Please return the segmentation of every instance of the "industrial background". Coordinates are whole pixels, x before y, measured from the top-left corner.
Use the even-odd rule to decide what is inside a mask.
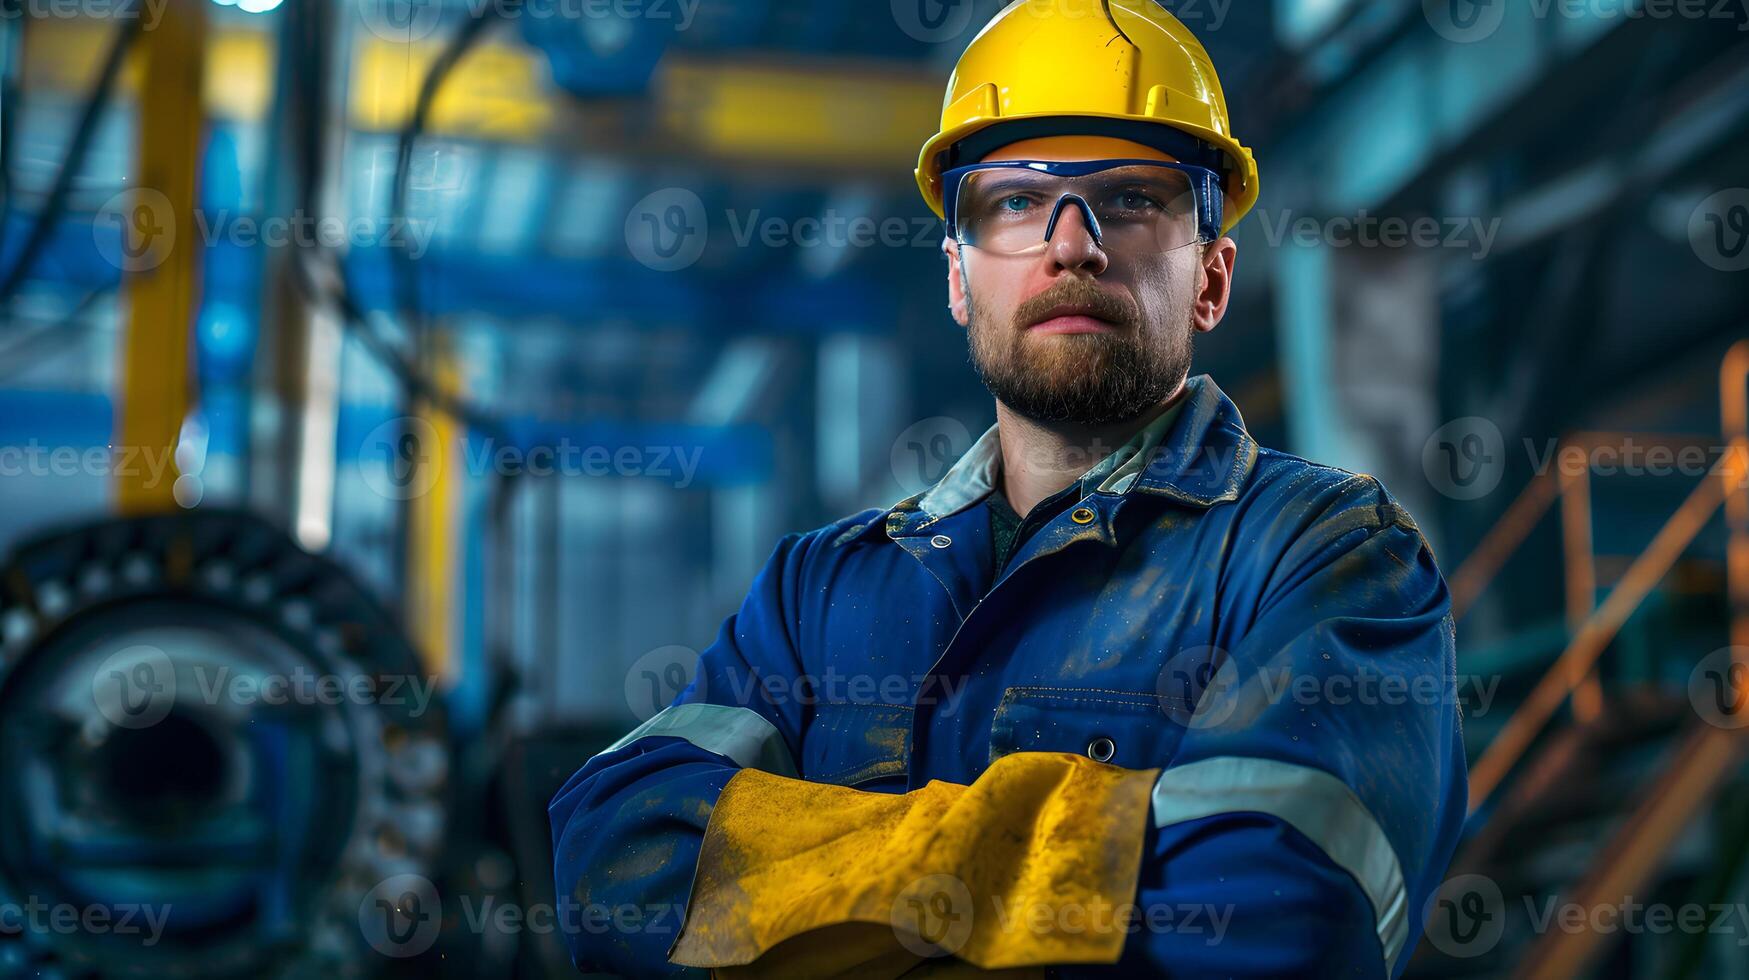
[[[581,761],[669,701],[778,538],[927,487],[994,419],[946,308],[940,234],[910,175],[953,63],[998,0],[3,0],[0,10],[0,861],[0,976],[570,976],[555,932],[546,800]],[[1196,353],[1265,444],[1380,477],[1425,527],[1453,589],[1473,786],[1472,819],[1410,975],[1749,977],[1749,796],[1738,695],[1749,681],[1749,422],[1749,18],[1742,0],[1180,0],[1164,3],[1203,38],[1222,76],[1239,138],[1257,150],[1265,190],[1242,226],[1233,311]],[[405,900],[407,881],[432,909],[411,937],[373,932],[372,903]]]

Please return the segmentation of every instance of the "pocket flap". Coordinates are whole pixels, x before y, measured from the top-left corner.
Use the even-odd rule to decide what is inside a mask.
[[[1014,752],[1065,752],[1079,754],[1123,768],[1140,769],[1165,766],[1173,755],[1184,730],[1173,718],[1184,714],[1176,699],[1154,693],[1051,687],[1011,687],[1005,692],[991,724],[990,761]]]

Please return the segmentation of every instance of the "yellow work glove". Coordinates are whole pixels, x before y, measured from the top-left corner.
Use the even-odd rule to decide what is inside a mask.
[[[1065,753],[1017,753],[998,760],[970,787],[936,781],[904,795],[873,793],[742,770],[720,795],[705,834],[683,931],[671,957],[677,964],[714,968],[727,977],[824,976],[898,977],[931,957],[955,956],[963,964],[930,964],[951,974],[965,965],[989,970],[1073,963],[1115,963],[1128,933],[1119,910],[1133,903],[1154,770],[1124,770]]]
[[[930,958],[901,943],[891,924],[846,923],[814,930],[778,944],[749,965],[718,968],[711,973],[719,980],[765,980],[771,978],[848,978],[860,980],[966,980],[971,977],[1010,980],[1043,980],[1046,972],[1041,968],[1021,968],[988,972],[951,956]]]

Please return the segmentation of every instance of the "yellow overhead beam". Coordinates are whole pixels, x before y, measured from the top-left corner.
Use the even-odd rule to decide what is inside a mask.
[[[663,64],[656,79],[658,112],[670,137],[711,157],[783,163],[851,165],[863,169],[898,169],[908,178],[919,147],[933,133],[940,112],[941,82],[918,73],[903,76],[887,71],[841,69],[819,65],[764,65],[735,62],[688,61],[670,58]]]
[[[275,45],[265,31],[234,29],[207,32],[202,98],[209,116],[243,122],[264,119],[271,106]],[[81,99],[94,85],[102,66],[103,54],[119,26],[112,21],[87,19],[34,20],[25,35],[21,77],[26,88],[35,91],[57,91]],[[120,99],[136,98],[141,80],[141,59],[133,56],[125,66],[117,87]],[[143,33],[145,38],[156,32],[158,24]]]
[[[771,61],[669,54],[658,67],[647,102],[665,150],[690,150],[710,159],[806,166],[833,165],[864,171],[910,170],[918,146],[932,133],[939,111],[941,81],[901,66],[878,62]],[[546,57],[504,32],[483,41],[459,63],[433,104],[427,132],[437,135],[516,143],[540,142],[552,131],[563,96],[556,95]],[[412,44],[386,40],[363,31],[354,37],[352,72],[346,90],[351,125],[363,131],[393,132],[403,126],[444,39],[436,36]],[[232,26],[212,32],[207,49],[203,100],[209,116],[246,123],[263,120],[271,109],[274,47],[265,31]],[[26,36],[25,85],[76,96],[88,90],[115,25],[106,21],[87,19],[34,23]],[[133,63],[121,81],[124,97],[138,93],[140,67]]]
[[[819,63],[754,63],[669,56],[658,67],[650,100],[665,143],[712,159],[806,165],[836,164],[865,170],[897,167],[907,174],[921,143],[931,134],[939,112],[940,88],[936,81],[869,66],[853,69]],[[544,56],[517,43],[484,42],[459,63],[433,103],[428,132],[515,142],[536,141],[545,135],[554,121],[550,75]],[[421,83],[441,46],[433,41],[410,45],[378,41],[359,47],[351,92],[353,125],[366,130],[397,130],[410,114]]]
[[[511,142],[531,142],[546,133],[552,117],[550,73],[544,56],[523,47],[499,41],[483,41],[470,51],[457,65],[433,101],[427,127],[429,133]],[[350,88],[351,123],[362,130],[395,131],[403,126],[413,110],[421,86],[444,43],[437,39],[411,44],[359,38]]]

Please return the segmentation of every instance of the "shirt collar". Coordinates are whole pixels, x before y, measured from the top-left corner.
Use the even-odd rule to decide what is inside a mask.
[[[1257,446],[1246,430],[1238,409],[1209,377],[1204,374],[1187,380],[1185,396],[1126,444],[1091,468],[1081,479],[1082,492],[1127,495],[1133,492],[1164,496],[1195,506],[1207,507],[1234,499],[1256,460]],[[889,534],[915,533],[980,501],[994,489],[1002,461],[996,425],[991,427],[936,485],[889,510],[886,523]]]
[[[1180,399],[1136,435],[1126,444],[1094,466],[1080,480],[1083,495],[1093,492],[1123,494],[1135,484],[1157,452],[1189,398],[1185,397]]]

